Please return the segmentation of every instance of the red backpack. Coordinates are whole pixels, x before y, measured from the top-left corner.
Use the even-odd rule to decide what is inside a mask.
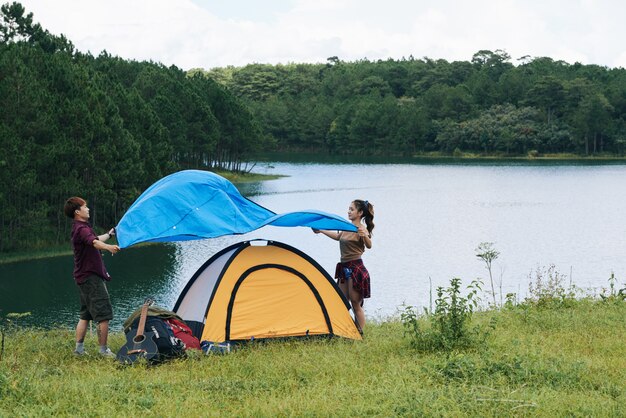
[[[187,349],[196,349],[200,350],[200,343],[198,339],[193,334],[190,328],[182,321],[178,320],[174,318],[167,318],[169,319],[164,319],[171,327],[175,337],[183,341]]]

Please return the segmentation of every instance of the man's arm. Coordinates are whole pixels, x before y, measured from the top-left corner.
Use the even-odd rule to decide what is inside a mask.
[[[112,228],[106,233],[98,236],[98,240],[102,241],[100,242],[105,242],[112,237],[115,236],[115,228]]]
[[[92,244],[96,249],[100,250],[104,250],[108,251],[112,254],[116,254],[120,249],[118,245],[113,245],[107,244],[99,239],[95,239]]]

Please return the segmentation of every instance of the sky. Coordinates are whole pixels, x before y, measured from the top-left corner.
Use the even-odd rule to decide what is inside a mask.
[[[478,50],[506,51],[515,65],[523,56],[546,57],[571,63],[595,64],[612,68],[626,66],[626,0],[430,0],[81,0],[20,0],[28,12],[32,12],[35,21],[54,34],[63,34],[81,51],[98,55],[103,50],[126,59],[150,60],[184,69],[241,66],[251,63],[325,63],[327,58],[335,56],[344,61],[414,58],[444,59],[450,61],[469,61]]]

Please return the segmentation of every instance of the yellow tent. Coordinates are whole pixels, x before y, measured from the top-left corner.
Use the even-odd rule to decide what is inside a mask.
[[[295,248],[285,244],[273,241],[256,240],[238,243],[223,250],[211,257],[193,276],[181,293],[173,310],[186,321],[201,341],[219,342],[274,338],[322,335],[337,336],[360,340],[361,336],[349,311],[349,304],[332,278],[310,257]]]

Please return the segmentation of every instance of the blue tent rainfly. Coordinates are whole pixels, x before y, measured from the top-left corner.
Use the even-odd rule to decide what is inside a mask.
[[[356,231],[356,227],[351,223],[335,215],[315,210],[308,210],[277,214],[242,196],[234,185],[226,179],[212,172],[197,170],[185,170],[167,176],[157,181],[142,193],[123,216],[116,228],[120,247],[125,248],[141,242],[167,242],[219,237],[225,235],[247,233],[267,225],[289,227],[300,226],[321,229]]]

